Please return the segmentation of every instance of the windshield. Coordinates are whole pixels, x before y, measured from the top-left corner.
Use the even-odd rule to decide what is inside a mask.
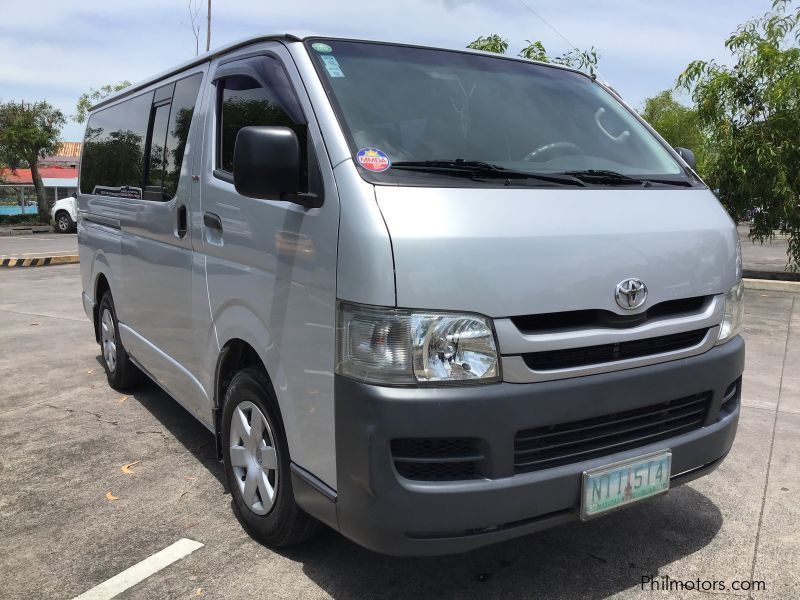
[[[563,69],[461,52],[362,42],[314,39],[306,43],[342,125],[362,175],[378,181],[389,176],[415,177],[423,171],[426,177],[452,177],[467,171],[479,178],[489,172],[485,165],[520,173],[592,175],[590,182],[629,182],[630,178],[695,183],[661,143],[611,94],[587,76]],[[552,185],[553,177],[539,179],[543,185]],[[470,169],[477,163],[483,163],[480,173]]]

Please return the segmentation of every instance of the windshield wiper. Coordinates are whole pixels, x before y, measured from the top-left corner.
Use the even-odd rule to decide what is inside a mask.
[[[591,169],[582,171],[566,171],[564,174],[570,175],[589,183],[601,185],[636,185],[648,187],[653,184],[686,187],[691,187],[691,183],[685,180],[638,178],[625,175],[614,171],[606,170],[595,170]]]
[[[631,177],[614,171],[606,170],[598,170],[591,169],[579,171],[566,171],[564,174],[573,176],[583,181],[596,184],[615,185],[643,185],[647,183],[646,180]]]
[[[402,161],[391,164],[393,169],[411,170],[432,173],[441,173],[466,176],[477,178],[506,179],[534,179],[558,184],[585,187],[585,183],[570,174],[549,174],[511,170],[483,161],[458,159],[448,160]]]

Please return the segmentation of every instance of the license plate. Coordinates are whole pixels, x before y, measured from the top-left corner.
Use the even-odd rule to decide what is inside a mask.
[[[582,489],[581,518],[585,520],[617,509],[646,498],[666,492],[669,488],[672,455],[670,451],[661,451],[589,470],[583,472]]]

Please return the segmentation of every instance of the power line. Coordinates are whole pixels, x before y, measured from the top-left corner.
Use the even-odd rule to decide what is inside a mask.
[[[533,14],[546,25],[554,32],[566,42],[571,49],[579,50],[565,35],[564,35],[553,25],[549,22],[523,0],[518,0],[522,6]]]
[[[579,52],[582,51],[554,26],[529,5],[525,0],[518,0],[521,5],[535,16],[560,37],[564,41],[567,43],[568,47]],[[595,65],[595,72],[604,80],[599,70]]]

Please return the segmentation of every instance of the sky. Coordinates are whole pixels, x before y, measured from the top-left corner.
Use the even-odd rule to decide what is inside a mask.
[[[740,24],[769,10],[771,0],[404,0],[400,1],[296,0],[289,2],[254,0],[213,0],[211,49],[248,36],[288,31],[404,42],[461,49],[478,36],[497,32],[510,42],[509,53],[515,54],[530,40],[541,40],[550,54],[560,54],[570,47],[545,21],[578,48],[596,47],[600,55],[599,72],[634,108],[640,108],[645,98],[674,85],[675,79],[691,60],[702,58],[728,62],[730,58],[723,41]],[[187,0],[37,0],[30,10],[18,2],[13,10],[4,10],[0,26],[0,100],[46,100],[72,116],[78,96],[90,88],[122,80],[137,81],[194,57],[195,49]],[[85,125],[69,121],[62,133],[62,140],[81,141]],[[204,50],[206,0],[201,0],[201,33]]]

